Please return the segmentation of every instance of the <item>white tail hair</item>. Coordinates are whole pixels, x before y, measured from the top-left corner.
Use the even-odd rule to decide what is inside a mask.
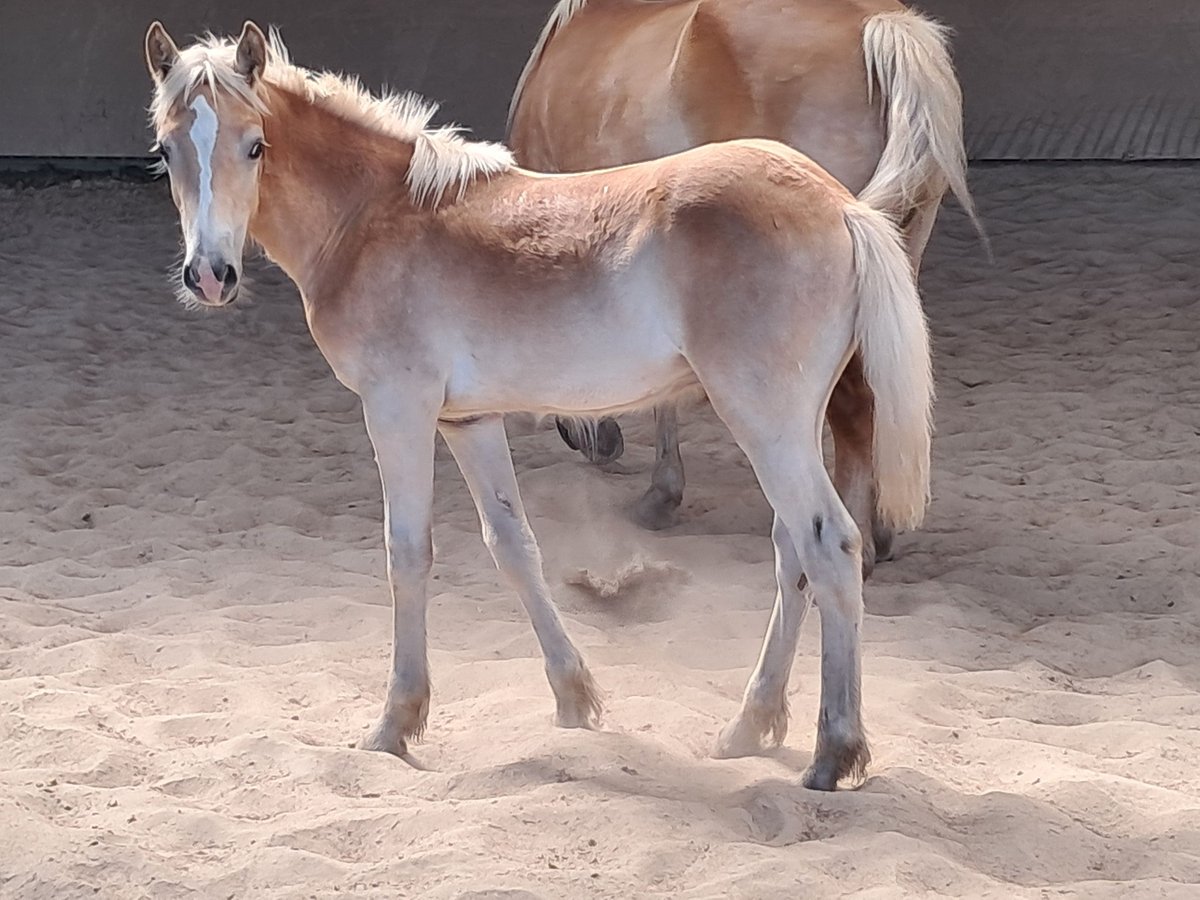
[[[849,202],[843,214],[853,245],[856,286],[859,302],[856,329],[867,381],[874,395],[874,469],[878,512],[883,522],[896,528],[914,528],[922,522],[929,500],[933,383],[928,330],[911,264],[896,226],[882,213],[859,201]]]
[[[966,155],[963,143],[962,93],[954,71],[948,45],[950,29],[913,11],[879,13],[866,20],[863,31],[863,48],[870,96],[879,87],[887,126],[886,143],[875,172],[859,198],[873,207],[902,215],[928,197],[928,184],[939,184],[950,189],[969,216],[986,248],[988,241],[968,189]]]

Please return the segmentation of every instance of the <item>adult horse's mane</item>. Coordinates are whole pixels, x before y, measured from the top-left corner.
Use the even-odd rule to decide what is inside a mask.
[[[565,26],[590,0],[559,0],[551,12],[542,30],[518,79],[509,108],[506,128],[511,128],[513,116],[529,76],[534,66],[541,56],[548,42],[559,29]]]
[[[315,72],[293,64],[277,29],[271,29],[263,82],[298,95],[342,119],[414,146],[413,156],[406,179],[411,197],[416,204],[437,206],[448,189],[457,185],[459,198],[474,179],[506,171],[514,165],[511,153],[501,144],[466,140],[457,126],[430,127],[430,122],[439,107],[411,92],[372,95],[357,78],[330,72]],[[265,116],[270,114],[267,98],[236,70],[236,39],[207,35],[181,52],[178,61],[157,86],[149,112],[153,125],[160,126],[176,103],[188,101],[195,90],[206,85],[216,95],[222,91],[244,102]]]

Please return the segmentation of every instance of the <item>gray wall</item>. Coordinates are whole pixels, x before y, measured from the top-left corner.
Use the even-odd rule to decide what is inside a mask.
[[[142,58],[142,41],[147,25],[158,17],[181,46],[188,36],[207,31],[237,34],[245,18],[279,26],[296,62],[307,67],[336,69],[360,75],[368,85],[412,89],[443,102],[443,117],[466,124],[482,136],[497,137],[502,134],[509,95],[552,0],[206,0],[93,0],[66,3],[53,0],[0,0],[0,156],[144,156],[149,142],[145,112],[151,87]]]
[[[969,154],[978,159],[1144,159],[1200,158],[1200,0],[917,0],[917,5],[956,27],[955,54],[966,96],[966,135]]]
[[[141,59],[141,41],[146,25],[157,16],[180,41],[201,29],[236,33],[245,17],[279,25],[298,62],[311,68],[335,68],[360,74],[368,84],[410,88],[443,102],[443,117],[470,126],[480,137],[500,137],[512,86],[553,0],[93,0],[86,2],[0,0],[0,156],[67,157],[142,156],[148,141],[143,109],[148,100],[148,83]],[[1091,0],[1071,3],[1048,0],[921,0],[921,6],[956,27],[956,57],[967,96],[967,142],[973,158],[1200,158],[1200,0]]]

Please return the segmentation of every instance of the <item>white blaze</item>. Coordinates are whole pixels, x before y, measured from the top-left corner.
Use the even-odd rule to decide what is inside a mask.
[[[199,230],[209,225],[209,218],[213,195],[213,175],[212,166],[219,123],[216,114],[204,96],[199,94],[189,107],[194,113],[194,119],[188,135],[196,148],[199,170],[199,193],[197,223]]]

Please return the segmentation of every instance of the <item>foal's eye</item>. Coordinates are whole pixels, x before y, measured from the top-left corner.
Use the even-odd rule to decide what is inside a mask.
[[[257,140],[251,147],[248,153],[249,158],[253,160],[261,159],[264,151],[264,142],[261,140]]]

